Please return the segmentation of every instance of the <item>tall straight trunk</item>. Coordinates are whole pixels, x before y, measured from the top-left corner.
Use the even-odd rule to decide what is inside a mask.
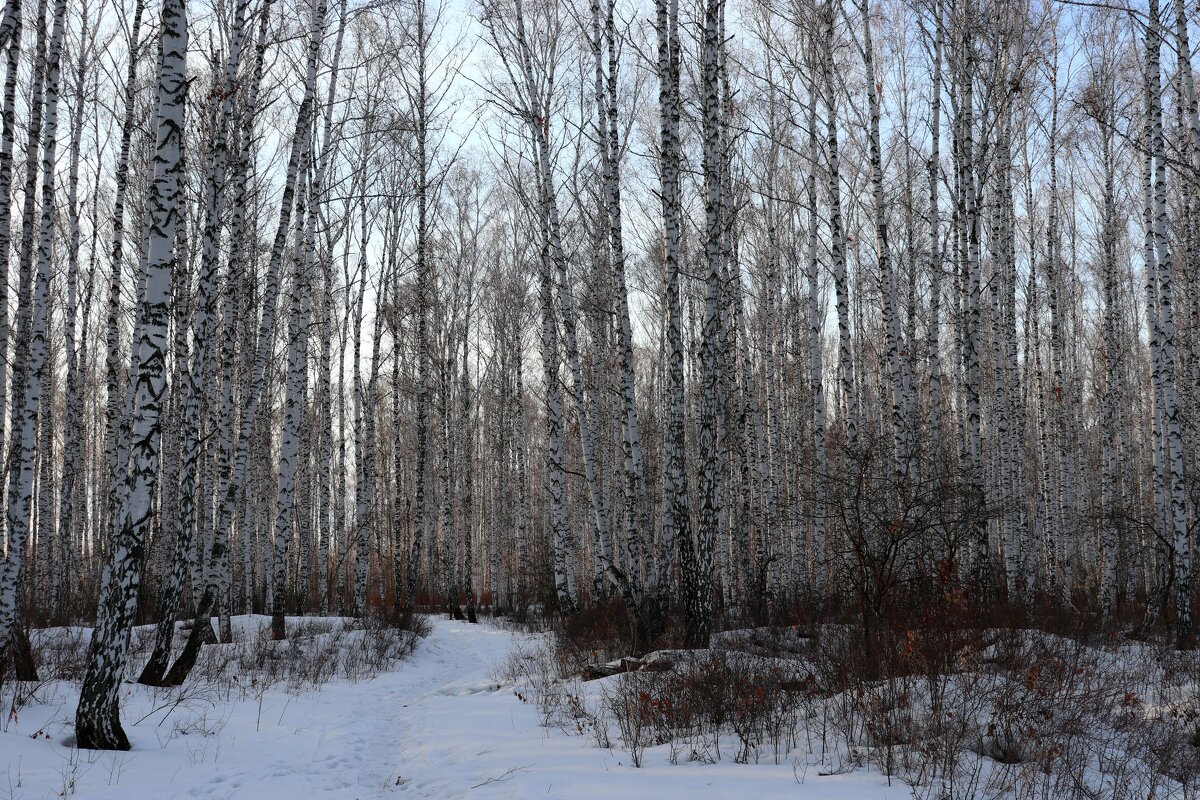
[[[24,191],[20,235],[17,248],[18,283],[17,314],[13,327],[15,339],[13,366],[13,405],[10,410],[7,476],[10,520],[9,537],[15,541],[24,541],[31,533],[29,528],[35,521],[36,458],[38,429],[36,403],[31,411],[25,400],[26,392],[35,384],[39,399],[45,374],[41,364],[33,365],[35,328],[39,313],[49,320],[49,272],[46,276],[45,295],[35,297],[35,280],[39,279],[34,261],[35,224],[39,149],[43,112],[42,102],[47,52],[46,0],[39,0],[36,15],[36,36],[31,91],[30,124],[26,131]],[[25,453],[23,444],[25,416],[32,413],[32,428],[29,453]],[[13,525],[12,506],[26,504],[21,511],[25,522]],[[41,334],[44,339],[48,322],[42,321]],[[36,309],[35,304],[46,304],[44,309]],[[19,572],[21,555],[15,561]],[[0,634],[4,633],[4,624],[0,622]],[[24,469],[28,457],[28,472]]]
[[[332,487],[333,455],[332,447],[333,425],[331,390],[333,307],[333,285],[332,254],[324,252],[321,256],[322,316],[319,326],[319,355],[317,395],[319,399],[316,417],[318,486],[316,503],[317,571],[317,586],[320,613],[328,612],[329,590],[329,543],[332,530],[330,514]],[[306,269],[310,281],[315,277],[314,263],[317,256],[317,221],[320,205],[324,201],[333,140],[334,105],[347,19],[347,3],[343,0],[339,6],[338,26],[335,38],[320,148],[310,190],[312,208],[305,231],[304,257],[309,260]],[[306,584],[301,590],[308,592]]]
[[[367,276],[367,244],[369,236],[368,214],[364,197],[362,204],[360,221],[358,273],[360,283],[353,309],[352,355],[354,449],[355,455],[354,534],[355,552],[353,585],[351,589],[352,613],[357,616],[364,612],[367,598],[368,562],[367,544],[369,535],[372,493],[371,480],[367,458],[366,421],[368,394],[363,384],[361,362],[363,317]]]
[[[67,363],[66,411],[63,426],[63,466],[59,508],[58,555],[53,581],[54,617],[65,621],[72,565],[78,562],[74,557],[83,532],[77,511],[87,505],[76,498],[77,486],[86,484],[84,451],[86,447],[84,400],[84,360],[77,329],[78,317],[84,317],[83,335],[86,340],[86,313],[78,314],[81,230],[80,221],[79,178],[84,118],[86,78],[89,65],[88,49],[81,45],[76,64],[74,90],[76,105],[71,121],[67,200],[69,219],[67,247],[67,288],[64,323],[64,334]],[[81,30],[88,31],[89,9],[86,3],[82,9]]]
[[[806,181],[806,195],[810,208],[808,231],[806,280],[808,285],[808,348],[810,393],[812,397],[812,432],[814,453],[812,482],[813,502],[813,526],[812,539],[814,584],[811,589],[819,596],[824,590],[824,564],[827,512],[826,508],[829,462],[826,444],[826,402],[822,356],[823,334],[824,327],[820,300],[821,292],[819,271],[818,238],[819,229],[817,176],[819,161],[819,139],[817,131],[817,98],[815,90],[810,98],[808,119],[810,136],[810,168]]]
[[[417,166],[416,187],[417,198],[416,265],[418,330],[417,335],[417,395],[416,399],[417,431],[413,530],[408,563],[406,609],[411,610],[416,604],[421,555],[431,517],[428,506],[430,414],[430,294],[433,277],[429,249],[429,180],[426,82],[426,8],[424,0],[415,0],[417,99],[414,110]],[[399,603],[400,594],[397,590],[396,597]]]
[[[515,355],[515,369],[513,407],[513,443],[517,488],[516,507],[515,512],[517,564],[514,592],[516,600],[522,604],[519,609],[520,618],[524,617],[526,610],[527,543],[527,532],[529,516],[529,484],[526,457],[526,439],[523,364],[523,352],[518,345]]]
[[[849,284],[846,267],[846,241],[841,204],[841,181],[837,122],[838,112],[837,100],[839,89],[834,80],[833,44],[837,9],[831,0],[823,9],[824,18],[823,47],[821,63],[822,83],[827,119],[826,151],[827,189],[829,200],[830,253],[835,288],[839,338],[839,358],[841,390],[841,402],[845,404],[846,419],[843,424],[847,449],[853,454],[858,446],[859,409],[855,390],[854,363],[851,335]]]
[[[1102,103],[1103,118],[1098,121],[1102,152],[1103,196],[1101,231],[1101,262],[1103,304],[1104,378],[1101,405],[1101,424],[1106,432],[1118,431],[1115,406],[1120,383],[1117,331],[1119,309],[1117,303],[1118,289],[1116,272],[1117,218],[1115,192],[1115,155],[1113,151],[1113,105],[1111,88],[1106,87]],[[1101,612],[1108,619],[1114,611],[1117,599],[1117,522],[1119,518],[1117,480],[1117,456],[1112,435],[1105,435],[1102,447],[1101,554],[1102,564],[1100,595]]]
[[[684,368],[680,274],[683,268],[683,218],[681,189],[682,149],[680,139],[680,45],[678,29],[678,0],[656,0],[657,74],[659,86],[660,136],[660,193],[664,230],[663,256],[665,269],[667,372],[666,402],[667,406],[665,494],[661,544],[654,586],[661,605],[665,605],[669,592],[672,560],[677,550],[681,570],[691,570],[693,549],[687,479]]]
[[[964,387],[966,391],[965,414],[968,469],[972,496],[970,546],[974,548],[972,576],[980,590],[986,593],[991,581],[991,568],[987,516],[987,489],[983,463],[980,385],[981,374],[980,355],[980,332],[982,320],[982,268],[980,227],[981,223],[980,176],[976,162],[979,157],[974,136],[974,61],[968,56],[961,77],[962,108],[961,133],[961,158],[963,178],[962,211],[966,253],[965,318],[963,328]],[[963,31],[963,49],[971,46],[969,32]],[[965,26],[969,26],[972,18],[969,10]]]
[[[729,308],[726,313],[731,318],[730,322],[737,351],[731,360],[740,363],[740,378],[743,396],[739,411],[743,439],[746,443],[743,471],[743,518],[751,517],[754,534],[753,551],[754,559],[753,587],[756,601],[764,601],[769,594],[768,577],[771,559],[771,552],[769,511],[775,506],[770,477],[769,453],[762,408],[754,387],[753,364],[746,310],[744,305],[740,261],[732,257],[726,281],[729,285]]]
[[[942,398],[941,386],[942,376],[940,338],[942,287],[944,255],[940,234],[939,208],[941,115],[942,103],[942,74],[944,30],[940,0],[934,0],[935,31],[930,106],[930,137],[931,147],[928,168],[928,217],[930,289],[930,306],[927,342],[929,365],[929,379],[928,392],[930,431],[932,442],[931,452],[940,453],[942,422],[941,410]]]
[[[222,77],[221,102],[217,115],[213,141],[206,165],[204,224],[201,249],[201,270],[195,320],[195,342],[193,360],[182,388],[183,422],[183,452],[179,475],[179,512],[177,552],[167,583],[160,589],[157,626],[154,647],[138,681],[150,685],[161,685],[167,667],[174,630],[196,527],[196,498],[201,451],[201,405],[215,409],[219,400],[216,391],[216,330],[218,321],[220,228],[225,206],[228,159],[228,136],[233,110],[232,106],[243,43],[243,33],[250,0],[238,0],[230,33],[230,49]],[[205,586],[198,592],[197,621],[207,621],[215,587]]]
[[[405,579],[404,570],[408,555],[404,549],[410,510],[407,506],[404,486],[407,476],[404,453],[398,445],[391,448],[392,480],[392,497],[390,541],[392,549],[392,575],[393,609],[402,612],[403,606],[401,598]],[[401,309],[403,305],[400,295],[401,282],[393,274],[393,311],[389,325],[392,337],[391,423],[396,433],[405,427],[404,407],[407,395],[399,390],[410,374],[406,372],[407,361],[403,356]],[[393,255],[391,270],[395,271],[397,258]],[[397,445],[400,440],[397,434]]]
[[[764,201],[764,231],[767,250],[759,292],[761,331],[763,402],[766,438],[759,447],[764,476],[763,493],[764,546],[761,560],[766,572],[765,588],[767,598],[777,600],[782,592],[781,577],[785,532],[781,525],[781,452],[777,378],[778,350],[777,308],[780,289],[780,256],[778,193],[776,174],[779,169],[779,120],[777,92],[769,87],[767,100],[769,141],[767,159],[767,196]],[[746,391],[752,391],[753,383],[748,371],[751,366],[750,341],[746,338]],[[772,68],[768,63],[768,75]]]
[[[1059,587],[1065,601],[1069,602],[1073,586],[1073,579],[1069,555],[1074,540],[1075,502],[1070,470],[1067,465],[1068,425],[1066,405],[1069,395],[1065,382],[1065,356],[1062,261],[1060,236],[1058,183],[1057,179],[1058,113],[1056,103],[1052,113],[1050,137],[1050,166],[1051,180],[1047,232],[1048,236],[1047,249],[1047,297],[1050,314],[1051,360],[1051,398],[1053,411],[1050,438],[1050,457],[1054,458],[1057,542],[1063,555],[1056,576],[1060,580]]]
[[[5,5],[4,15],[0,22],[0,32],[6,40],[6,69],[3,93],[3,106],[0,115],[2,126],[0,133],[0,421],[8,417],[9,354],[9,262],[11,238],[13,152],[16,135],[16,123],[17,81],[21,50],[22,6],[20,0],[9,0]],[[0,638],[0,650],[4,646]]]
[[[1182,438],[1176,378],[1176,348],[1172,259],[1169,247],[1166,174],[1167,170],[1163,125],[1160,54],[1162,36],[1158,0],[1150,0],[1148,9],[1149,19],[1146,36],[1145,57],[1149,151],[1152,161],[1152,201],[1153,261],[1147,261],[1147,269],[1153,268],[1159,330],[1159,349],[1155,360],[1161,376],[1162,442],[1166,488],[1166,529],[1173,543],[1176,610],[1175,631],[1178,645],[1190,645],[1194,637],[1192,610],[1191,546],[1186,513]]]
[[[451,397],[453,377],[456,371],[457,349],[454,337],[454,319],[444,321],[444,337],[447,347],[440,361],[439,412],[441,435],[440,477],[442,508],[441,513],[442,521],[441,532],[442,572],[441,597],[444,607],[454,619],[462,619],[462,614],[458,599],[458,586],[454,576],[457,569],[458,528],[455,510],[457,499],[455,435],[457,431],[452,419]],[[451,296],[457,297],[458,279],[457,275]]]
[[[363,515],[358,519],[365,520],[367,524],[360,524],[358,534],[356,569],[356,608],[358,613],[365,614],[369,600],[369,570],[371,558],[372,542],[377,539],[378,526],[376,522],[383,504],[380,499],[379,486],[378,446],[379,378],[381,360],[382,314],[376,313],[373,326],[370,364],[364,395],[363,456],[363,478],[364,502]],[[389,283],[385,277],[381,291],[382,295],[386,295]],[[364,262],[363,275],[365,281],[366,267]],[[365,239],[362,244],[365,250]]]
[[[334,471],[335,467],[333,444],[334,431],[333,422],[332,346],[334,322],[334,281],[331,254],[322,256],[322,316],[319,334],[320,362],[318,367],[319,423],[317,464],[319,473],[317,538],[318,542],[318,566],[317,589],[319,595],[318,610],[320,614],[328,614],[333,581],[330,565],[332,539],[338,523],[333,500]],[[401,588],[398,584],[395,591],[398,597]]]
[[[112,232],[106,327],[106,377],[107,399],[105,422],[104,450],[108,481],[104,496],[105,514],[101,517],[106,530],[112,527],[116,496],[120,481],[119,442],[125,396],[120,386],[121,357],[120,338],[121,293],[124,282],[125,236],[125,208],[129,185],[131,149],[137,114],[136,99],[138,58],[141,44],[140,37],[144,0],[136,0],[128,46],[129,60],[126,71],[124,91],[124,111],[119,152],[115,169],[115,190],[112,214]]]
[[[316,213],[307,205],[312,202],[311,183],[307,191],[300,194],[296,209],[298,245],[293,257],[294,266],[288,325],[286,379],[279,461],[273,542],[271,591],[272,639],[279,640],[286,638],[285,615],[287,592],[287,551],[295,536],[298,519],[304,512],[303,506],[296,514],[296,476],[300,453],[302,420],[307,411],[308,329],[311,312],[310,289],[313,260],[311,247],[314,243],[303,232],[307,230],[308,214]]]
[[[66,0],[55,0],[54,29],[46,52],[45,2],[38,6],[38,33],[27,160],[21,243],[18,264],[20,277],[13,388],[14,399],[9,463],[7,555],[0,572],[0,663],[13,651],[18,657],[18,663],[24,660],[14,648],[21,644],[17,638],[20,598],[19,588],[24,552],[33,520],[39,419],[44,427],[51,425],[52,396],[50,374],[52,363],[48,347],[52,268],[51,261],[54,197],[54,169],[60,62]],[[33,262],[34,217],[39,151],[45,176],[42,188],[43,213],[38,231],[36,268]],[[44,491],[39,511],[43,524],[49,508]],[[42,459],[53,459],[43,439]],[[43,84],[47,111],[43,130]],[[47,537],[47,527],[38,533]]]
[[[1198,102],[1188,29],[1187,4],[1184,0],[1174,0],[1174,29],[1178,74],[1181,85],[1180,111],[1184,116],[1190,142],[1190,153],[1193,169],[1200,173],[1200,106]]]
[[[1026,286],[1025,341],[1025,362],[1027,377],[1023,399],[1024,407],[1034,406],[1032,417],[1034,431],[1033,460],[1030,469],[1034,484],[1034,518],[1032,541],[1029,548],[1023,555],[1025,578],[1023,589],[1026,602],[1032,600],[1038,587],[1038,567],[1039,557],[1047,540],[1047,518],[1050,507],[1048,471],[1045,448],[1046,435],[1045,398],[1038,319],[1041,312],[1041,303],[1039,294],[1036,249],[1037,237],[1032,220],[1028,238],[1030,250],[1030,268]],[[1033,183],[1030,172],[1026,169],[1026,207],[1033,207]],[[1028,164],[1028,146],[1024,157]]]
[[[706,290],[700,350],[701,388],[700,413],[698,434],[701,469],[697,490],[700,504],[693,581],[684,599],[685,617],[685,636],[692,645],[706,646],[711,632],[713,610],[712,601],[713,547],[717,537],[720,510],[717,483],[720,468],[717,395],[718,385],[717,359],[722,269],[720,215],[724,183],[721,179],[720,127],[722,123],[718,55],[722,43],[718,32],[723,6],[722,0],[706,0],[701,54],[701,81],[703,153],[703,168],[705,179],[705,234]]]
[[[251,373],[245,396],[235,456],[224,496],[220,500],[221,515],[216,535],[228,542],[237,503],[244,500],[247,486],[247,473],[251,446],[258,419],[258,407],[265,393],[267,368],[275,335],[280,275],[292,221],[297,185],[303,165],[307,164],[312,143],[311,128],[314,112],[318,59],[323,41],[326,21],[326,0],[315,0],[310,23],[303,98],[300,104],[291,141],[277,227],[269,256],[265,281],[262,293],[262,313],[258,327],[256,341],[251,353]],[[248,149],[248,137],[244,132],[242,144]],[[267,11],[265,7],[262,16],[265,22]],[[266,44],[260,39],[259,48]]]
[[[632,326],[626,276],[626,260],[622,223],[620,173],[621,149],[618,114],[618,69],[614,0],[608,0],[601,33],[601,9],[599,0],[593,0],[593,51],[595,60],[597,123],[602,168],[603,196],[608,229],[608,245],[614,285],[620,365],[620,383],[624,512],[624,533],[627,561],[626,572],[632,584],[637,584],[638,571],[634,565],[651,557],[652,544],[642,489],[645,483],[635,377]],[[606,52],[607,68],[602,60]]]
[[[347,395],[347,384],[344,355],[351,325],[352,307],[350,300],[351,278],[347,267],[344,284],[344,321],[340,326],[338,351],[341,355],[338,362],[338,442],[336,487],[334,492],[333,529],[338,540],[333,552],[334,567],[331,571],[329,593],[345,586],[341,578],[345,566],[349,545],[350,530],[346,504],[348,495],[347,480],[349,469],[349,460],[347,454],[348,429],[346,405]],[[350,261],[348,254],[353,236],[346,236],[343,263],[348,265]],[[345,608],[345,592],[338,591],[337,609]]]
[[[860,0],[859,6],[862,19],[864,60],[868,104],[868,153],[872,199],[872,219],[875,235],[876,256],[882,285],[882,306],[886,339],[887,360],[890,384],[891,424],[893,436],[893,471],[898,480],[906,482],[913,467],[914,449],[909,430],[912,414],[910,391],[911,383],[907,375],[908,356],[899,321],[899,298],[891,257],[883,184],[883,167],[880,136],[880,105],[868,0]]]
[[[731,266],[735,259],[735,205],[732,186],[733,177],[734,141],[727,123],[720,128],[720,178],[722,185],[720,209],[722,289],[718,309],[720,347],[717,354],[717,368],[721,379],[718,384],[717,406],[719,410],[717,436],[719,442],[728,442],[732,432],[738,432],[729,424],[730,398],[736,396],[736,334],[730,303],[730,286]],[[734,593],[734,566],[731,548],[736,547],[744,554],[748,552],[744,525],[734,529],[731,496],[728,489],[728,457],[723,446],[721,453],[721,467],[718,473],[716,490],[720,505],[719,528],[729,534],[717,543],[723,594],[731,607],[739,600]],[[727,112],[733,105],[726,48],[721,47],[718,54],[718,70],[721,86],[722,101]],[[725,20],[723,14],[720,19],[719,36],[724,40]],[[740,442],[741,436],[734,436]]]
[[[1007,109],[1002,112],[996,144],[996,167],[989,193],[990,215],[989,247],[992,266],[989,288],[990,306],[991,372],[995,390],[993,436],[996,467],[991,480],[999,512],[999,540],[1002,544],[1006,591],[1009,597],[1016,597],[1019,564],[1017,535],[1020,506],[1015,481],[1017,472],[1014,429],[1019,412],[1011,403],[1018,389],[1012,363],[1015,359],[1015,317],[1010,311],[1015,299],[1015,265],[1010,263],[1009,248],[1013,234],[1009,224],[1013,214],[1011,204],[1011,116]]]
[[[185,67],[188,32],[184,0],[164,0],[161,17],[161,58],[158,79],[154,170],[148,201],[150,223],[146,259],[146,291],[141,305],[131,367],[136,366],[138,379],[134,394],[128,487],[123,506],[117,510],[112,551],[76,715],[76,743],[79,748],[128,750],[130,744],[119,720],[119,692],[127,665],[130,634],[137,608],[142,555],[152,515],[152,502],[158,478],[159,418],[165,387],[166,344],[173,270],[176,266],[175,246],[181,171],[183,122],[187,90]]]
[[[460,392],[460,409],[461,449],[463,480],[462,501],[464,559],[461,591],[466,597],[466,614],[469,622],[477,623],[474,581],[473,505],[474,499],[474,434],[471,386],[469,371],[469,349],[470,321],[472,310],[472,288],[469,283],[473,278],[468,274],[467,296],[462,333],[462,362]]]
[[[1146,611],[1145,627],[1152,626],[1165,610],[1169,588],[1168,581],[1173,569],[1169,569],[1170,552],[1167,548],[1174,544],[1170,537],[1170,522],[1165,453],[1165,423],[1163,397],[1163,368],[1161,321],[1156,261],[1154,211],[1154,155],[1150,148],[1152,139],[1150,67],[1148,63],[1144,65],[1143,90],[1146,112],[1142,136],[1146,155],[1142,163],[1143,215],[1143,263],[1151,365],[1152,404],[1153,408],[1151,443],[1153,473],[1154,527],[1157,557],[1157,569]]]
[[[1006,552],[1008,557],[1007,574],[1009,596],[1017,598],[1020,591],[1020,574],[1028,544],[1028,509],[1024,499],[1026,495],[1025,450],[1026,416],[1022,401],[1021,376],[1018,357],[1017,300],[1016,214],[1013,187],[1012,143],[1013,137],[1010,111],[1002,146],[1001,189],[1003,204],[1002,229],[1002,268],[1001,284],[1003,291],[1002,323],[1004,332],[1003,367],[1007,396],[1000,399],[1004,413],[1009,418],[1010,430],[1004,445],[1004,457],[1007,462],[1007,496],[1012,498],[1012,508],[1007,511]]]

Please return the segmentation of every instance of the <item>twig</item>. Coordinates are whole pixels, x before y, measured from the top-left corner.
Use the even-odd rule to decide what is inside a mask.
[[[494,783],[498,783],[503,781],[514,773],[526,770],[533,766],[533,764],[511,768],[498,777],[493,777],[471,787],[472,790],[478,788]]]

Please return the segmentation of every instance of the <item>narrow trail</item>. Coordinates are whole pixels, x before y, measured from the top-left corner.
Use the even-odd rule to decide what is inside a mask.
[[[345,798],[349,800],[397,796],[450,798],[489,778],[480,771],[487,763],[480,759],[493,735],[472,699],[479,695],[500,695],[501,704],[524,710],[511,691],[504,691],[494,677],[521,635],[494,626],[434,619],[432,633],[398,669],[357,684],[334,684],[290,702],[276,697],[262,712],[264,724],[248,744],[248,732],[228,737],[227,753],[213,762],[213,780],[173,796],[203,798]],[[476,774],[479,778],[466,786],[461,783]],[[257,742],[269,730],[275,734]]]

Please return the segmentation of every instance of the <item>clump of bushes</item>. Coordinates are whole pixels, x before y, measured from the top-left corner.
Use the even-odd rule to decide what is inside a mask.
[[[636,767],[656,748],[666,760],[790,763],[827,774],[868,766],[909,785],[915,799],[993,798],[1083,800],[1087,798],[1200,798],[1200,654],[1085,632],[1073,637],[1028,627],[998,615],[985,621],[974,616],[947,590],[941,605],[905,619],[876,617],[870,627],[851,615],[834,622],[725,632],[715,637],[711,649],[661,650],[633,660],[629,621],[617,605],[592,610],[514,655],[504,676],[517,682],[519,696],[539,707],[543,724],[626,751]],[[596,681],[586,677],[615,672]]]

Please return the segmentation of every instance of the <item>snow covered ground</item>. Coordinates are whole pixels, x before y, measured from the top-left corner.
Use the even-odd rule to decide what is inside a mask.
[[[67,682],[52,682],[38,690],[37,699],[9,717],[10,694],[4,695],[6,722],[0,735],[0,797],[32,800],[67,796],[99,800],[141,798],[235,798],[249,800],[324,798],[363,800],[370,798],[655,798],[800,798],[804,800],[868,800],[910,797],[907,787],[870,772],[820,776],[818,767],[802,764],[670,763],[666,746],[647,750],[643,768],[634,769],[625,751],[601,749],[589,736],[573,736],[539,727],[537,707],[519,700],[512,685],[498,683],[501,667],[513,649],[533,637],[484,623],[478,625],[434,619],[432,633],[408,660],[368,681],[334,680],[316,691],[289,692],[282,683],[258,692],[252,676],[240,676],[241,693],[219,696],[196,689],[157,691],[127,683],[121,711],[134,749],[126,753],[81,752],[69,746],[78,689]],[[266,618],[238,618],[243,636]]]

